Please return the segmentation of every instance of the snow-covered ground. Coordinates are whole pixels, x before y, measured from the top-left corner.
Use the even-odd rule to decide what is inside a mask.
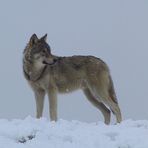
[[[50,122],[46,119],[39,119],[39,120],[29,117],[25,118],[27,119],[22,120],[14,119],[10,121],[4,119],[0,119],[0,148],[148,148],[148,121],[136,121],[128,120],[124,121],[120,124],[116,125],[110,125],[108,126],[101,122],[95,123],[84,123],[77,121],[71,121],[60,120],[56,123]]]

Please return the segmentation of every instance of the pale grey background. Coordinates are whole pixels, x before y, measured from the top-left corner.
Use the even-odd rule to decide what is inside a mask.
[[[22,73],[22,52],[31,35],[35,33],[39,36],[41,36],[48,32],[48,41],[54,54],[65,56],[80,54],[83,55],[94,55],[101,58],[108,63],[111,71],[120,105],[125,119],[131,118],[134,119],[148,119],[148,38],[148,0],[39,0],[22,0],[0,0],[0,118],[6,118],[10,119],[15,118],[24,118],[29,115],[34,116],[35,112],[35,103],[32,92],[25,80]],[[80,91],[66,95],[59,95],[59,118],[70,120],[76,119],[77,120],[91,122],[102,120],[102,116],[99,111],[90,104],[85,98],[81,91]],[[47,98],[45,104],[44,116],[48,117],[48,109]]]

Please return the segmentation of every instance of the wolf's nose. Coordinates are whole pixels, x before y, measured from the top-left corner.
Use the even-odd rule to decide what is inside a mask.
[[[57,59],[53,59],[54,64],[56,61],[57,63]]]

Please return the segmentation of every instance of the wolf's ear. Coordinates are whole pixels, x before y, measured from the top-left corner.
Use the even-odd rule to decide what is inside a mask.
[[[37,43],[38,42],[38,38],[36,34],[33,34],[30,39],[29,43],[31,46]]]
[[[43,37],[42,36],[40,40],[45,41],[47,40],[47,32]]]

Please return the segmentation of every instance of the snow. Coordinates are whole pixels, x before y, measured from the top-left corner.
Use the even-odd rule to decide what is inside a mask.
[[[35,119],[31,117],[27,117],[27,118],[23,120],[15,119],[12,120],[0,119],[0,148],[148,148],[148,120],[138,121],[128,120],[124,121],[120,124],[107,126],[103,122],[93,123],[85,123],[77,121],[70,121],[60,120],[57,122],[49,122],[46,118],[39,119]]]

